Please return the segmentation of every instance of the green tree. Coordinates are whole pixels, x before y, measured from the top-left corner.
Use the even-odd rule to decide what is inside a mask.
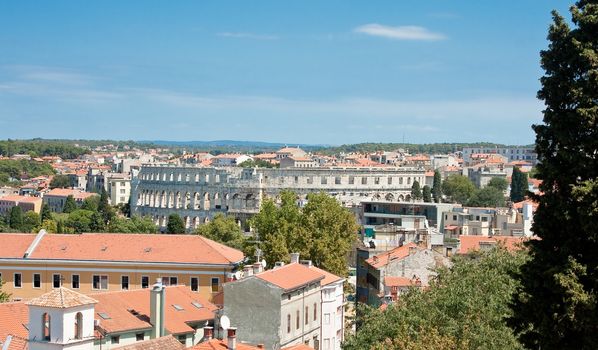
[[[504,192],[493,186],[487,186],[475,191],[473,195],[470,198],[467,203],[468,206],[477,207],[505,207],[505,199]]]
[[[51,189],[58,188],[67,188],[71,187],[71,184],[69,176],[65,175],[55,175],[52,179],[49,186]]]
[[[40,215],[36,213],[33,211],[27,211],[23,216],[23,221],[22,230],[25,232],[33,232],[41,223]]]
[[[119,233],[158,233],[158,228],[150,217],[132,216],[134,217],[128,218],[115,217],[109,224],[107,230],[108,232]]]
[[[598,349],[598,254],[597,228],[598,223],[598,2],[589,0],[579,2],[571,8],[573,29],[555,10],[548,36],[549,48],[541,53],[541,61],[545,74],[541,79],[542,86],[537,96],[544,101],[543,123],[533,126],[536,136],[536,150],[539,162],[536,177],[543,182],[540,186],[543,195],[530,195],[539,204],[534,217],[533,232],[541,239],[529,241],[532,259],[523,266],[518,277],[524,287],[516,294],[513,309],[515,314],[511,321],[524,344],[531,349]]]
[[[251,219],[251,226],[255,228],[262,242],[260,246],[270,267],[277,261],[289,261],[289,252],[299,252],[302,258],[312,260],[314,265],[336,274],[343,276],[347,274],[346,256],[351,248],[356,236],[358,227],[354,217],[347,209],[342,207],[334,198],[322,193],[313,193],[309,195],[307,205],[301,209],[297,203],[297,195],[292,192],[286,191],[281,194],[281,202],[279,207],[270,199],[265,200],[258,214]]]
[[[426,203],[432,202],[432,192],[429,186],[427,185],[426,185],[423,187],[422,194],[424,202],[428,202]]]
[[[184,233],[186,232],[185,225],[185,224],[182,219],[178,214],[174,213],[169,215],[168,220],[167,227],[167,231],[165,232],[172,234],[179,234]]]
[[[9,214],[9,224],[10,228],[17,230],[23,230],[24,218],[22,210],[19,206],[15,206],[10,209]]]
[[[78,209],[69,213],[68,217],[65,221],[64,226],[69,229],[68,231],[77,233],[90,232],[96,231],[93,229],[95,224],[94,219],[94,212],[88,210]]]
[[[83,200],[82,204],[81,205],[81,209],[93,211],[98,211],[99,209],[100,198],[98,196],[94,195]]]
[[[72,195],[68,195],[70,196],[67,196],[63,209],[63,213],[70,213],[78,209],[78,207]]]
[[[418,181],[416,180],[415,180],[412,185],[411,192],[411,196],[413,200],[418,200],[422,199],[422,193],[420,185]]]
[[[241,250],[245,249],[247,239],[234,217],[227,217],[221,214],[217,214],[211,222],[201,225],[196,229],[196,233],[201,235],[207,238],[224,244],[231,247]]]
[[[512,330],[508,327],[505,317],[512,314],[508,304],[516,292],[519,284],[513,276],[524,262],[527,256],[524,251],[512,253],[500,247],[472,256],[458,256],[454,258],[452,268],[437,268],[438,276],[430,282],[429,290],[412,289],[401,296],[397,302],[383,311],[368,309],[356,334],[347,338],[343,345],[343,349],[350,350],[375,349],[441,349],[448,344],[453,344],[447,349],[486,349],[490,350],[523,349]]]
[[[43,205],[42,203],[41,214],[41,219],[42,221],[46,220],[50,220],[53,219],[52,216],[52,214],[48,205],[44,203]]]
[[[98,210],[101,214],[105,223],[108,224],[114,217],[116,215],[114,209],[110,206],[109,201],[109,197],[107,191],[103,188],[102,188],[98,205]]]
[[[468,201],[471,196],[476,192],[476,188],[474,184],[465,176],[461,175],[449,175],[446,179],[442,184],[442,192],[453,202],[464,204]]]
[[[42,221],[40,226],[38,227],[37,231],[42,230],[42,229],[49,233],[58,233],[58,228],[57,223],[55,220],[51,219],[47,219]]]
[[[502,177],[494,177],[488,182],[487,186],[489,187],[493,187],[502,192],[505,192],[508,188],[508,182],[506,178]]]
[[[11,294],[6,292],[2,291],[2,287],[4,283],[0,277],[0,303],[7,302],[11,299],[10,298]]]
[[[440,203],[442,198],[442,179],[439,170],[434,170],[434,175],[432,191],[433,198],[435,203]]]
[[[512,202],[518,202],[523,201],[525,197],[528,190],[528,178],[526,173],[521,172],[519,168],[515,167],[513,170],[511,181],[511,186],[510,197]]]

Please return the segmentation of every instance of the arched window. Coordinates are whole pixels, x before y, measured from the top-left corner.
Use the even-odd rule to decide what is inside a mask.
[[[47,312],[42,315],[42,324],[43,336],[43,340],[48,341],[50,341],[51,337],[50,329],[51,325],[51,321],[50,316]]]
[[[75,329],[75,339],[82,339],[82,332],[83,320],[83,316],[81,312],[79,312],[76,314],[75,321],[75,325],[74,323]]]

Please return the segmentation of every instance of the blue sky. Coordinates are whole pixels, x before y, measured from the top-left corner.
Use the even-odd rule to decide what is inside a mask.
[[[541,121],[542,103],[535,98],[541,74],[538,51],[546,47],[546,34],[552,8],[565,15],[571,2],[551,0],[481,1],[339,1],[75,1],[0,1],[0,138],[53,138],[199,140],[225,139],[328,144],[367,142],[463,142],[484,141],[514,144],[533,143],[534,137],[530,125]]]

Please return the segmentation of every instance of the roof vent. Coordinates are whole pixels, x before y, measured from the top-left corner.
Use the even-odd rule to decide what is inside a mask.
[[[200,303],[196,301],[193,301],[191,304],[195,307],[199,309],[203,307],[204,306]]]
[[[177,304],[175,304],[171,305],[175,308],[175,310],[179,311],[183,311],[184,309],[183,307]]]
[[[99,312],[98,314],[102,319],[107,320],[112,318],[106,313],[104,312]]]
[[[146,248],[144,250],[145,253],[148,253],[152,251],[152,248],[150,247]]]
[[[102,246],[101,249],[102,251],[106,251],[108,247],[106,246]]]

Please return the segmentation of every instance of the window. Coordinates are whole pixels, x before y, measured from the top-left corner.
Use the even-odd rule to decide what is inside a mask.
[[[323,322],[325,325],[329,325],[330,323],[330,315],[329,313],[325,313],[324,315],[324,319]]]
[[[375,177],[374,179],[374,183],[377,185],[381,184],[380,183],[380,177]]]
[[[354,184],[354,180],[355,180],[354,176],[349,176],[348,181],[349,184],[352,185]]]
[[[127,193],[126,192],[126,190],[124,189],[120,189],[120,193],[123,194]]]
[[[47,312],[42,315],[42,328],[43,332],[42,336],[44,341],[50,341],[51,335],[50,331],[51,321],[50,316]]]
[[[325,338],[323,341],[323,350],[330,350],[330,340],[329,338]]]
[[[178,278],[176,277],[170,277],[170,285],[174,286],[178,285]]]
[[[144,339],[144,335],[146,335],[142,332],[140,333],[136,333],[136,341],[143,341]]]
[[[335,183],[336,185],[340,185],[341,183],[341,177],[337,176],[336,178],[335,176]]]
[[[307,184],[313,184],[313,178],[314,177],[311,176],[307,177]]]
[[[73,275],[72,276],[72,287],[73,289],[77,289],[79,288],[80,278],[79,280],[79,275],[75,274]]]
[[[313,318],[314,316],[313,320],[316,321],[317,319],[317,305],[315,302],[313,305],[314,314],[313,312]]]
[[[298,309],[296,312],[296,329],[299,329],[300,325],[300,312]]]
[[[53,288],[60,288],[62,283],[62,279],[60,274],[53,274]]]
[[[390,185],[392,184],[392,177],[389,176],[387,180],[387,184]]]
[[[211,291],[214,292],[218,292],[219,290],[219,278],[211,278]]]
[[[149,288],[149,277],[147,276],[142,276],[141,279],[141,287],[144,289]]]
[[[190,284],[192,292],[193,291],[197,292],[198,290],[198,278],[196,277],[191,277]]]
[[[300,177],[296,176],[294,178],[294,183],[297,184],[299,183],[299,178]]]
[[[186,342],[186,335],[180,335],[178,336],[178,340],[181,344],[185,344]]]
[[[22,277],[21,273],[14,273],[14,279],[13,284],[15,288],[21,288],[22,284]]]
[[[327,178],[323,176],[322,178],[321,176],[321,184],[327,184]]]
[[[41,286],[41,275],[39,273],[35,273],[34,275],[33,273],[33,288],[40,288]]]
[[[121,276],[121,289],[124,290],[128,290],[129,288],[129,276],[125,275]]]
[[[291,316],[289,313],[287,316],[287,333],[290,333],[291,329]]]
[[[308,306],[305,307],[304,322],[306,326],[308,323],[309,317],[309,313]]]
[[[119,344],[120,338],[120,336],[112,336],[111,339],[111,344]]]
[[[96,289],[107,290],[108,288],[108,276],[104,275],[93,275],[92,282],[92,289]]]
[[[362,185],[366,185],[368,183],[367,179],[368,181],[367,177],[362,177],[361,179],[361,183]]]
[[[75,339],[82,339],[82,331],[83,321],[83,317],[81,312],[79,312],[76,314],[74,327],[75,327]]]

